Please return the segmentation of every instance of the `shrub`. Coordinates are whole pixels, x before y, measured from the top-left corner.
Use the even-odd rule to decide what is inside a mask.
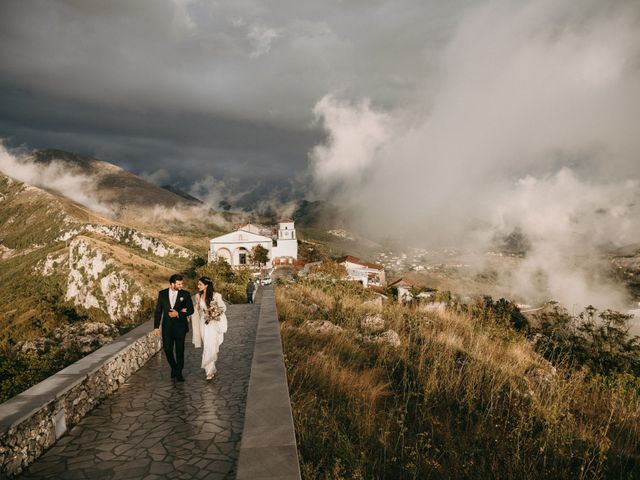
[[[83,355],[77,346],[65,349],[55,347],[44,353],[28,352],[18,352],[6,344],[0,348],[0,402],[3,402],[50,376],[74,362],[80,359]]]
[[[464,308],[474,319],[484,323],[488,322],[494,323],[515,329],[517,331],[527,331],[529,328],[529,322],[514,303],[502,298],[496,301],[493,300],[491,296],[483,296]]]
[[[247,270],[235,270],[223,259],[218,259],[196,268],[196,278],[207,276],[213,280],[215,289],[222,294],[224,299],[232,303],[246,303],[246,285],[252,277],[251,271]]]
[[[586,367],[593,373],[605,375],[617,373],[630,373],[640,377],[640,341],[638,337],[629,335],[629,321],[632,316],[609,310],[599,311],[591,305],[577,316],[570,315],[566,310],[554,302],[549,310],[537,315],[538,328],[532,330],[532,337],[539,352],[554,363],[567,362],[575,368]]]

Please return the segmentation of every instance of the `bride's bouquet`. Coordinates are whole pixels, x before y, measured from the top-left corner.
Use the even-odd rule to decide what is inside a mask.
[[[208,324],[211,321],[219,321],[223,312],[223,311],[219,304],[214,300],[212,300],[209,305],[207,312],[207,317],[204,324]]]

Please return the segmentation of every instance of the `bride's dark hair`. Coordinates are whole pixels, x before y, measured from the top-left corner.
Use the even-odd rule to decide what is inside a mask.
[[[209,306],[213,298],[214,289],[214,285],[212,280],[208,277],[202,277],[198,280],[201,282],[206,285],[205,294],[205,302],[207,306]]]

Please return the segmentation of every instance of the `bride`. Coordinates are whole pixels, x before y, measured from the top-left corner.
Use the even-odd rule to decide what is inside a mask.
[[[220,293],[214,291],[213,281],[207,277],[201,277],[198,282],[198,292],[193,296],[194,312],[192,319],[193,343],[196,348],[204,347],[201,366],[205,371],[207,380],[212,380],[216,371],[215,363],[217,359],[219,348],[223,341],[224,334],[227,330],[226,306]],[[211,317],[220,311],[216,318]]]

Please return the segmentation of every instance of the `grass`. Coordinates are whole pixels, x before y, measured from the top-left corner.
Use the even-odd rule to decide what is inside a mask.
[[[452,311],[430,312],[389,302],[380,308],[371,302],[372,294],[353,284],[325,279],[278,286],[276,293],[303,477],[308,479],[365,478],[479,478],[640,478],[640,380],[632,376],[605,377],[550,364],[537,354],[525,338],[507,326]],[[362,341],[362,318],[377,314],[383,317],[386,329],[396,330],[401,340],[400,347]],[[327,320],[344,328],[342,332],[313,333],[307,326],[309,320]]]

